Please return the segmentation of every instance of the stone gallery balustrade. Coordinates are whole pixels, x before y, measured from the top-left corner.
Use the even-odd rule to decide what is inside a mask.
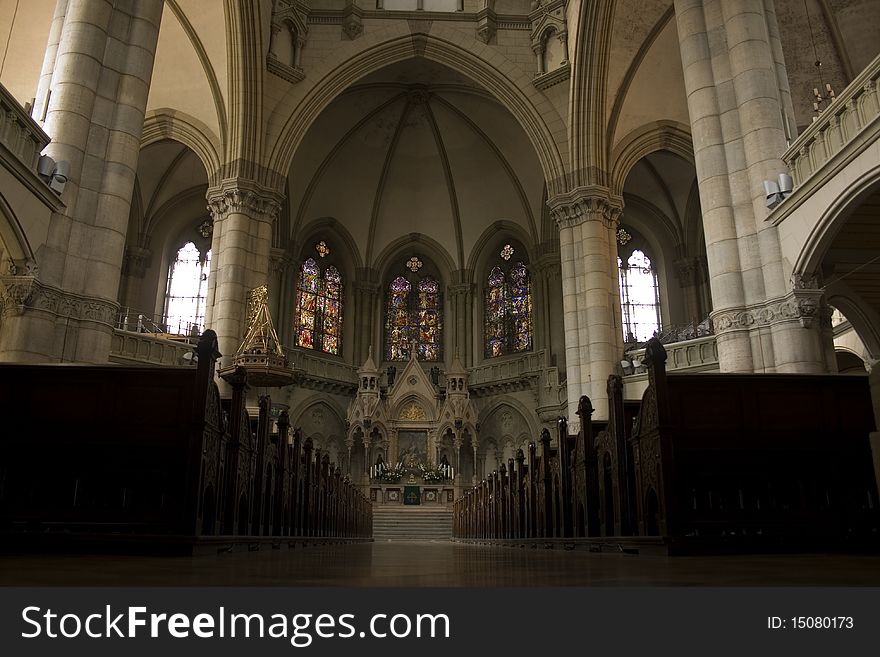
[[[789,167],[795,186],[802,185],[837,155],[847,145],[861,136],[865,129],[880,117],[880,97],[877,90],[877,82],[880,77],[880,56],[878,56],[856,78],[818,117],[791,145],[782,158]]]
[[[46,134],[18,103],[5,87],[0,85],[0,128],[0,144],[19,160],[29,171],[36,172],[41,152],[50,141]]]

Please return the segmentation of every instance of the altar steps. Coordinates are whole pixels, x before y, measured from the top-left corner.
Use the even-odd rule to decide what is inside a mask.
[[[451,540],[452,536],[453,518],[451,509],[439,507],[373,506],[373,537],[375,541],[442,541]]]

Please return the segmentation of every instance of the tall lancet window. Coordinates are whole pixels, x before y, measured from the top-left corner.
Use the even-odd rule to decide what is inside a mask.
[[[209,249],[203,256],[193,242],[188,242],[177,251],[176,259],[170,264],[166,292],[164,318],[165,329],[168,333],[184,335],[197,334],[202,331],[205,317],[207,287],[210,265],[211,252]]]
[[[485,305],[485,357],[489,358],[531,350],[533,341],[532,320],[532,304],[530,288],[530,278],[528,270],[522,261],[515,261],[511,267],[508,263],[516,250],[508,243],[499,254],[503,263],[493,267],[487,279]]]
[[[410,351],[414,342],[418,361],[439,361],[442,356],[442,306],[439,282],[431,276],[418,276],[417,273],[423,264],[416,257],[405,264],[413,274],[396,276],[390,283],[387,292],[385,327],[386,334],[385,355],[386,360],[392,361],[407,360],[410,356]]]
[[[626,262],[618,258],[622,313],[622,324],[624,339],[627,343],[648,341],[661,327],[658,276],[651,261],[643,251],[637,249],[633,251]]]
[[[338,270],[331,264],[322,269],[313,258],[309,258],[303,263],[300,273],[297,291],[296,313],[294,319],[295,346],[338,355],[341,344],[341,334],[343,311],[342,288],[342,277]]]

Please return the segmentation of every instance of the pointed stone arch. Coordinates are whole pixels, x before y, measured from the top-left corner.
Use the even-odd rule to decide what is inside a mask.
[[[206,124],[183,112],[166,108],[147,112],[140,144],[141,149],[164,140],[173,140],[190,148],[200,159],[208,174],[209,185],[215,184],[220,173],[222,148],[220,140]]]
[[[459,29],[436,22],[403,22],[366,34],[356,41],[343,44],[308,77],[316,82],[285,120],[268,159],[268,169],[275,171],[288,171],[295,153],[308,129],[324,109],[343,91],[365,75],[394,63],[416,57],[424,57],[462,73],[487,90],[510,111],[526,133],[536,151],[548,187],[556,194],[567,189],[567,176],[564,164],[566,145],[565,129],[551,130],[542,113],[554,113],[523,71],[499,52]],[[290,107],[299,91],[293,90],[277,104],[279,108]],[[541,112],[538,105],[545,105]]]
[[[639,160],[652,153],[663,150],[668,151],[694,165],[693,142],[689,128],[676,122],[663,120],[648,124],[630,132],[622,139],[612,154],[611,163],[611,185],[613,194],[622,195],[627,177]]]

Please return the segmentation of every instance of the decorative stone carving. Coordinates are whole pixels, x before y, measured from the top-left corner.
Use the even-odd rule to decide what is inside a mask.
[[[274,5],[271,23],[271,36],[269,52],[267,58],[267,70],[272,73],[292,83],[298,82],[304,78],[305,74],[301,67],[301,56],[302,50],[305,45],[308,32],[308,17],[310,9],[307,4],[298,0],[276,0]],[[282,40],[287,41],[292,52],[288,55],[280,45]]]
[[[245,214],[255,220],[273,223],[280,212],[281,204],[278,195],[271,193],[245,189],[235,186],[230,186],[208,191],[208,207],[216,223],[229,214]]]
[[[543,89],[563,81],[570,77],[570,68],[568,60],[567,26],[565,12],[566,0],[551,0],[543,3],[539,2],[533,3],[529,18],[531,29],[531,35],[532,49],[536,57],[537,69],[535,84],[539,89]],[[548,40],[556,38],[560,43],[563,56],[561,61],[552,64],[545,67]]]
[[[819,280],[817,274],[813,273],[799,273],[797,272],[792,274],[791,280],[792,290],[813,290],[820,289]]]
[[[570,79],[571,71],[571,66],[566,62],[565,64],[549,72],[539,74],[534,78],[533,83],[539,90],[543,91],[555,85],[566,81]]]
[[[342,32],[348,39],[353,40],[362,35],[363,31],[363,10],[351,1],[345,7],[342,24]]]
[[[293,264],[294,258],[286,249],[272,248],[270,255],[269,266],[270,272],[276,274],[285,272],[289,266]]]
[[[134,246],[127,246],[123,261],[123,275],[143,278],[150,258],[152,254],[151,250],[142,247]]]
[[[33,276],[13,276],[4,277],[2,280],[2,296],[0,296],[0,301],[2,301],[2,309],[3,315],[22,315],[33,294],[36,280]]]
[[[476,35],[479,40],[488,45],[494,39],[497,29],[497,18],[493,9],[487,7],[480,10],[477,14],[477,20]]]
[[[764,304],[747,308],[727,309],[711,313],[711,318],[716,334],[737,330],[746,330],[796,320],[805,328],[812,328],[821,317],[822,300],[823,290],[795,290],[784,298],[771,300]]]
[[[551,215],[559,228],[573,227],[581,224],[589,220],[600,220],[608,227],[617,227],[623,206],[622,199],[612,196],[608,188],[598,187],[581,187],[564,194],[558,195],[548,201]]]
[[[119,306],[114,302],[103,299],[73,294],[42,283],[33,276],[0,276],[0,301],[3,315],[20,315],[29,310],[43,311],[58,316],[81,321],[89,321],[113,327]]]

